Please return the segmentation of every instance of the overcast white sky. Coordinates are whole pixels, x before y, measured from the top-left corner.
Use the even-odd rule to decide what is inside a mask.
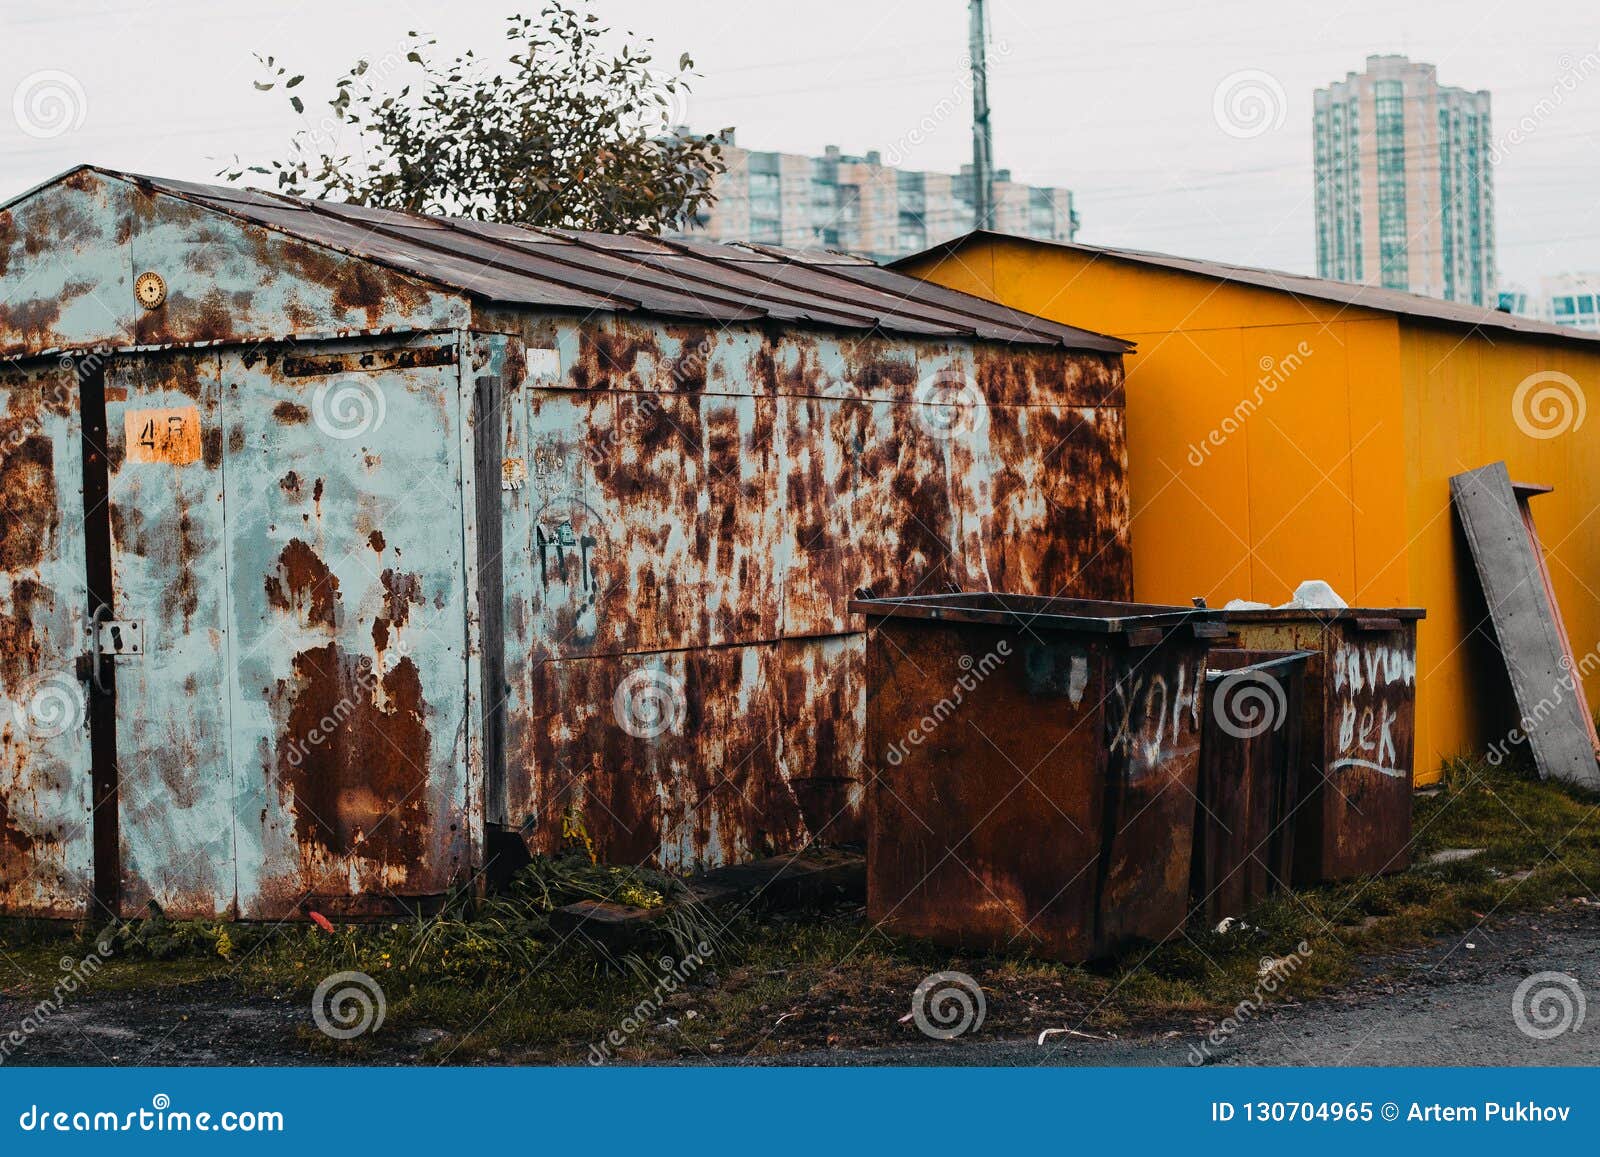
[[[1529,116],[1527,139],[1507,148],[1495,171],[1500,266],[1510,281],[1600,265],[1600,9],[1590,0],[1324,0],[1216,0],[1199,4],[1130,0],[1089,5],[1046,0],[992,0],[991,90],[997,164],[1029,182],[1067,185],[1077,192],[1083,239],[1314,272],[1309,118],[1312,89],[1360,68],[1368,52],[1399,52],[1437,64],[1442,83],[1492,91],[1498,138]],[[325,0],[269,3],[258,0],[0,0],[0,100],[42,71],[66,72],[83,90],[83,108],[59,136],[31,137],[0,104],[0,199],[82,162],[205,181],[235,152],[257,160],[278,154],[297,121],[279,94],[257,94],[252,52],[274,53],[310,77],[300,91],[317,98],[356,57],[402,52],[407,29],[433,31],[445,45],[493,50],[516,0]],[[967,25],[966,0],[814,0],[782,4],[705,0],[597,0],[595,10],[613,26],[654,38],[663,60],[690,51],[703,75],[688,102],[689,122],[699,130],[732,125],[748,147],[813,152],[832,142],[851,152],[901,147],[910,168],[953,169],[970,156],[969,121],[961,82]],[[1229,134],[1213,113],[1218,86],[1230,78],[1284,100],[1255,135]],[[954,95],[961,113],[939,120],[933,111]]]

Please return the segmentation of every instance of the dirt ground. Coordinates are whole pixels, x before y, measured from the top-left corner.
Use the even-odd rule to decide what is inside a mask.
[[[1369,960],[1357,982],[1326,998],[1272,1006],[1212,1047],[1211,1063],[1242,1065],[1600,1065],[1600,1025],[1585,1022],[1551,1040],[1535,1040],[1519,1030],[1512,1016],[1513,993],[1526,976],[1546,970],[1568,973],[1586,993],[1600,993],[1600,906],[1569,903],[1554,909],[1508,918],[1406,953]],[[247,995],[227,980],[202,980],[188,986],[152,992],[88,993],[72,1001],[6,1059],[10,1065],[271,1065],[329,1063],[329,1055],[304,1002]],[[1205,1020],[1157,1026],[1113,1040],[1054,1034],[1042,1047],[1034,1037],[980,1030],[948,1043],[926,1040],[912,1028],[886,1016],[881,1035],[905,1042],[888,1047],[814,1050],[760,1058],[717,1056],[715,1063],[859,1065],[973,1064],[990,1065],[1190,1065],[1211,1024]],[[445,1036],[444,1028],[416,1028],[380,1035],[361,1063],[404,1064],[420,1061],[425,1050]],[[0,1023],[18,1023],[29,1010],[24,1001],[0,995]]]

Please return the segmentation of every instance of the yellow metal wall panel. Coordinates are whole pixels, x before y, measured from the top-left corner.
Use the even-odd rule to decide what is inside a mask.
[[[1356,595],[1354,521],[1361,516],[1354,507],[1346,351],[1342,324],[1247,327],[1241,330],[1242,356],[1237,405],[1252,406],[1244,423],[1249,441],[1248,489],[1251,519],[1251,580],[1248,598],[1276,605],[1288,600],[1302,581],[1321,578],[1349,599]]]
[[[1592,515],[1600,501],[1593,464],[1600,434],[1587,415],[1588,400],[1600,382],[1600,352],[1533,340],[1482,335],[1410,323],[1403,328],[1401,362],[1408,408],[1408,490],[1412,535],[1410,578],[1413,600],[1430,608],[1419,641],[1419,767],[1430,768],[1442,757],[1481,750],[1502,738],[1516,721],[1504,673],[1466,547],[1449,507],[1449,476],[1503,458],[1514,480],[1553,486],[1554,492],[1532,499],[1531,508],[1546,550],[1552,583],[1579,663],[1600,645],[1600,536]],[[1591,707],[1600,700],[1593,677],[1584,689]],[[1540,374],[1565,373],[1577,387]],[[1541,404],[1537,397],[1542,388],[1552,391]]]
[[[1249,546],[1251,533],[1248,494],[1248,430],[1223,431],[1224,420],[1233,410],[1242,352],[1239,330],[1142,336],[1140,355],[1129,360],[1126,388],[1135,596],[1149,601],[1182,603],[1199,594],[1214,602],[1249,592],[1250,581]]]
[[[1406,413],[1399,356],[1399,325],[1394,318],[1348,322],[1340,326],[1349,383],[1348,390],[1350,454],[1353,500],[1357,513],[1352,523],[1356,561],[1355,582],[1350,602],[1379,607],[1409,604],[1408,554],[1410,506],[1402,497],[1407,494]]]

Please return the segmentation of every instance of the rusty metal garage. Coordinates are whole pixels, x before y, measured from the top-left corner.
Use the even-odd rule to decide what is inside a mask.
[[[840,256],[444,220],[82,168],[0,206],[0,912],[64,917],[158,905],[172,916],[275,917],[386,912],[471,884],[494,840],[518,834],[535,853],[585,839],[602,858],[686,870],[861,835],[864,625],[848,598],[963,589],[1124,599],[1131,595],[1120,341],[1036,318]]]

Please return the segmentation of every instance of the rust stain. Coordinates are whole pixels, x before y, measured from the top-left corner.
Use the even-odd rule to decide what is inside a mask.
[[[16,247],[17,235],[14,217],[10,210],[0,211],[0,276],[4,276],[8,270],[13,251]]]
[[[265,591],[269,604],[281,610],[298,610],[302,612],[308,625],[322,624],[330,628],[335,627],[339,600],[339,581],[313,548],[303,540],[297,538],[292,540],[281,550],[277,570],[265,576]]]
[[[33,578],[17,577],[12,581],[8,613],[0,614],[0,681],[10,688],[17,688],[39,669],[42,653],[35,622],[34,606],[48,607],[53,605],[53,593]]]
[[[35,845],[33,837],[15,824],[7,807],[5,795],[0,794],[0,863],[23,863],[33,850]],[[5,726],[5,737],[9,744],[11,738],[10,724]],[[7,877],[11,878],[11,873],[7,873]]]
[[[334,643],[300,653],[294,658],[292,685],[279,688],[290,699],[284,731],[277,742],[277,778],[287,806],[292,810],[303,857],[356,855],[413,871],[422,869],[429,812],[426,790],[431,744],[418,667],[407,657],[379,677],[368,658],[347,655]]]
[[[221,427],[212,424],[204,426],[201,437],[202,443],[202,458],[205,465],[208,469],[214,469],[221,465],[223,440]]]
[[[373,530],[368,537],[368,543],[373,552],[381,554],[385,550],[386,544],[385,538],[380,530]]]
[[[35,411],[0,420],[0,494],[4,500],[5,517],[0,518],[0,571],[12,572],[35,567],[42,561],[48,543],[53,541],[59,529],[59,515],[55,482],[53,447],[49,438],[37,431]]]
[[[408,621],[411,605],[423,605],[425,601],[420,575],[398,571],[388,568],[381,573],[381,582],[384,589],[384,616],[395,627],[404,627]]]
[[[586,325],[581,330],[578,358],[571,370],[571,380],[581,389],[610,389],[643,388],[648,385],[639,372],[638,363],[643,356],[656,357],[659,351],[655,331],[652,327],[616,320],[603,325]]]
[[[285,400],[278,403],[272,411],[274,419],[283,424],[302,424],[310,420],[309,410],[305,406]]]

